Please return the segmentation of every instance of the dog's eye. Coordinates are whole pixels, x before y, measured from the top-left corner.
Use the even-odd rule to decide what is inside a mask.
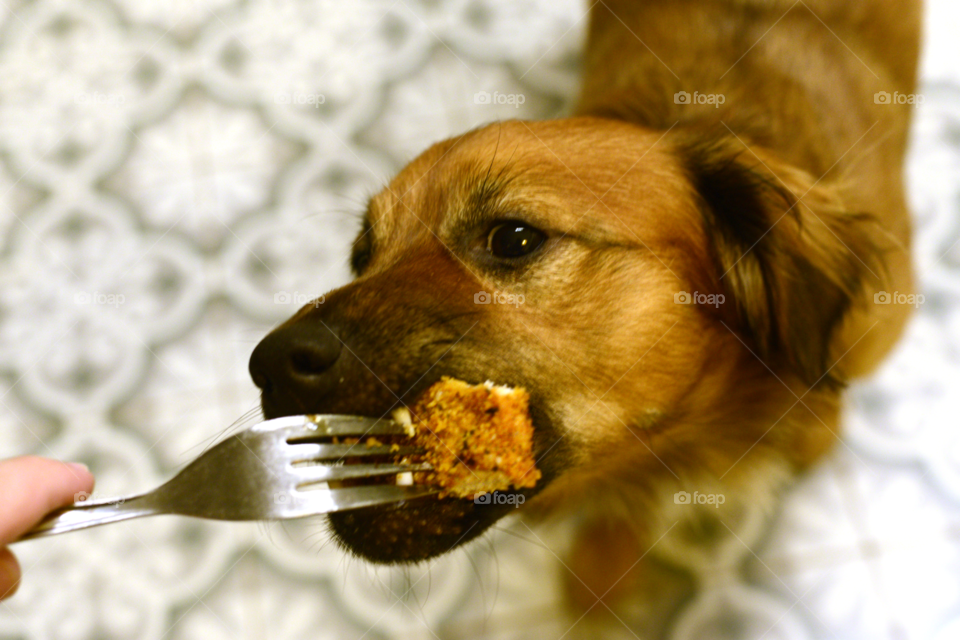
[[[350,259],[350,266],[355,276],[360,276],[365,270],[369,262],[372,255],[372,251],[371,224],[368,217],[365,217],[360,233],[354,241]]]
[[[540,247],[546,237],[543,232],[525,223],[518,221],[508,221],[493,228],[488,236],[487,245],[488,251],[498,258],[519,258],[530,254]]]

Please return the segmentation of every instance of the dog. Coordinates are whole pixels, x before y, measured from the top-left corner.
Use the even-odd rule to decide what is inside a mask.
[[[302,309],[263,339],[251,356],[250,369],[267,418],[308,412],[386,416],[444,376],[524,387],[529,393],[535,453],[543,478],[523,495],[530,515],[577,514],[580,530],[570,562],[583,586],[570,588],[571,599],[616,596],[624,574],[664,531],[682,496],[715,490],[725,502],[707,506],[727,515],[746,503],[771,506],[784,483],[827,453],[837,440],[843,391],[847,381],[871,372],[896,342],[912,309],[888,298],[913,293],[909,216],[901,173],[912,107],[883,97],[914,94],[922,6],[913,0],[790,0],[602,0],[591,9],[580,96],[573,116],[557,120],[496,122],[430,146],[371,199],[351,256],[355,280]],[[440,555],[480,535],[514,506],[427,497],[396,506],[368,508],[332,515],[331,528],[343,548],[376,563],[410,563]]]

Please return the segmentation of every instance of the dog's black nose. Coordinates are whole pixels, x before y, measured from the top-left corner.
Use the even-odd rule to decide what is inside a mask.
[[[308,394],[312,396],[326,392],[335,384],[336,375],[331,371],[340,356],[342,343],[334,330],[322,324],[295,323],[275,330],[265,337],[254,350],[250,358],[249,369],[253,382],[266,394],[295,395]]]

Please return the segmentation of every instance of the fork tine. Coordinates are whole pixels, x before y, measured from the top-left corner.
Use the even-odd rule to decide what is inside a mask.
[[[377,485],[332,489],[323,489],[298,491],[298,498],[305,509],[312,513],[326,513],[390,503],[397,503],[408,500],[437,493],[439,488],[426,486],[416,486]]]
[[[289,439],[321,437],[357,437],[367,435],[407,435],[407,430],[401,425],[387,418],[376,418],[360,416],[334,415],[305,415],[303,416],[290,416],[263,422],[255,428],[259,431],[275,431]]]
[[[407,435],[407,429],[402,425],[388,418],[376,418],[360,416],[326,415],[310,415],[308,419],[321,430],[325,430],[330,435]]]
[[[354,478],[383,476],[407,472],[424,471],[429,470],[430,466],[425,464],[415,465],[385,464],[351,464],[337,466],[323,465],[295,466],[293,470],[300,484],[307,484]]]
[[[422,453],[422,449],[410,446],[383,445],[369,446],[363,443],[351,444],[323,444],[302,442],[288,445],[285,450],[292,461],[312,461],[339,460],[345,457],[357,457],[388,456],[398,458]]]

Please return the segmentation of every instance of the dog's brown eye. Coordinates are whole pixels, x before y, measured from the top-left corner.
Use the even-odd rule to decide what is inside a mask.
[[[544,233],[537,229],[522,222],[516,221],[510,221],[499,225],[492,229],[488,237],[488,244],[487,248],[494,256],[502,258],[518,258],[528,255],[540,247],[546,237]]]
[[[360,276],[366,268],[371,258],[373,246],[371,234],[371,224],[369,217],[365,217],[360,233],[354,241],[350,259],[350,266],[355,276]]]

